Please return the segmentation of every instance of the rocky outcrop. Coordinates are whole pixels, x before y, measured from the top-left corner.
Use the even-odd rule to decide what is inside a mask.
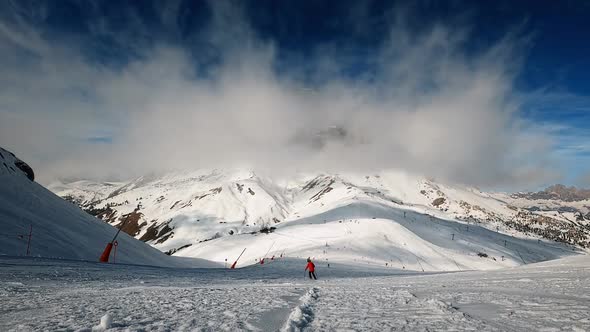
[[[17,172],[17,169],[25,175],[26,175],[29,180],[34,181],[35,179],[35,175],[33,169],[26,163],[18,158],[11,152],[0,147],[0,162],[2,162],[2,166],[10,173],[14,173]]]
[[[438,197],[440,198],[436,198],[432,203],[433,206],[438,207],[443,204],[445,203],[445,198],[443,197]]]
[[[531,200],[560,200],[570,202],[588,200],[590,199],[590,189],[585,189],[577,188],[574,186],[568,187],[564,185],[560,184],[555,185],[551,186],[542,191],[536,192],[521,193],[517,193],[512,195],[513,198],[523,198]]]
[[[29,165],[22,161],[18,159],[17,160],[15,163],[15,166],[21,170],[23,172],[24,172],[29,180],[34,181],[35,179],[34,171],[33,170]]]
[[[537,215],[528,211],[521,211],[515,215],[512,220],[505,221],[506,225],[518,231],[528,234],[535,234],[547,239],[578,246],[584,248],[590,248],[590,224],[585,224],[561,221],[550,217]]]

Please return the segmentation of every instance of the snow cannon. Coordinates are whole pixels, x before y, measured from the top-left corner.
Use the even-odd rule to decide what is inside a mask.
[[[107,243],[107,245],[105,249],[100,257],[99,261],[104,263],[108,263],[110,254],[113,247],[113,245],[116,241],[117,237],[125,225],[127,221],[127,218],[118,229],[111,242]],[[119,243],[115,244],[116,245]]]
[[[108,263],[111,251],[113,247],[113,243],[111,242],[109,242],[106,246],[101,256],[100,257],[99,261],[104,263]]]
[[[244,248],[240,255],[238,257],[235,261],[231,266],[230,269],[235,269],[237,263],[240,258],[243,254],[245,252],[246,248]]]

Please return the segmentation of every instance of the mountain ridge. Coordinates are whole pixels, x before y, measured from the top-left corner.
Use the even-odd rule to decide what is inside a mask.
[[[544,199],[549,200],[561,200],[569,202],[582,201],[586,200],[590,200],[590,189],[577,188],[576,186],[566,186],[562,184],[556,184],[550,186],[543,190],[537,192],[533,192],[515,193],[511,195],[515,198],[524,198],[530,200],[540,200]]]
[[[177,256],[201,257],[221,261],[229,257],[221,258],[217,253],[229,256],[243,244],[259,242],[269,246],[259,235],[263,234],[274,238],[288,232],[292,237],[319,229],[328,237],[350,223],[371,228],[378,224],[392,232],[404,232],[411,238],[422,228],[407,223],[406,215],[412,215],[415,220],[447,230],[461,228],[480,227],[482,236],[501,237],[507,235],[515,239],[549,240],[585,248],[589,246],[590,228],[586,219],[576,220],[576,212],[551,211],[534,211],[522,205],[524,200],[507,194],[487,193],[474,188],[437,183],[432,180],[392,170],[369,175],[351,174],[302,174],[277,180],[262,176],[251,170],[197,170],[171,173],[160,176],[131,180],[112,191],[110,186],[93,185],[100,191],[93,195],[88,193],[88,183],[78,182],[82,187],[64,185],[67,189],[57,193],[80,206],[88,212],[118,227],[164,252]],[[302,256],[305,252],[324,252],[317,244],[302,245],[291,237],[292,246],[284,248]],[[267,253],[264,249],[261,253],[251,253],[250,259],[263,259]],[[373,239],[376,231],[367,233],[361,229],[357,229],[368,239]],[[499,235],[489,235],[485,229],[491,230]],[[467,267],[473,262],[465,261],[463,266]],[[441,265],[432,269],[448,269]],[[390,222],[399,225],[390,229]],[[347,210],[348,215],[336,213]],[[322,224],[331,224],[330,228],[325,228]],[[391,238],[393,234],[389,233],[383,237]],[[352,254],[352,259],[362,259],[356,256]],[[342,232],[342,239],[349,237]],[[361,243],[356,243],[360,247],[367,247]],[[202,249],[211,246],[212,251]],[[382,254],[372,253],[377,258]]]

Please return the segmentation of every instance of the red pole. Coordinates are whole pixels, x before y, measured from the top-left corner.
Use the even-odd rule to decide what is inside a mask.
[[[30,252],[30,246],[32,235],[32,230],[33,226],[31,223],[30,228],[30,230],[28,238],[27,249],[26,255],[29,256]]]

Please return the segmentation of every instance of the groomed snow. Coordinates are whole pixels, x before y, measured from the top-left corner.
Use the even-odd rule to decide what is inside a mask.
[[[278,224],[275,231],[269,234],[243,234],[224,237],[196,244],[177,253],[182,256],[198,257],[222,263],[227,259],[230,263],[246,248],[244,254],[238,263],[239,266],[255,264],[263,258],[280,257],[281,254],[301,258],[312,257],[323,262],[335,262],[359,264],[391,268],[400,270],[431,271],[487,270],[521,265],[578,254],[580,250],[552,242],[511,236],[490,230],[477,224],[462,223],[455,220],[446,220],[409,209],[396,208],[358,200],[352,203],[312,216]]]
[[[305,263],[301,260],[279,260],[263,266],[259,265],[237,270],[158,268],[43,259],[0,257],[0,331],[43,331],[47,330],[84,331],[100,330],[110,326],[109,331],[300,331],[465,331],[587,331],[590,327],[590,256],[576,256],[549,262],[485,272],[463,272],[436,274],[396,274],[389,270],[372,267],[333,264],[329,268],[319,261],[317,272],[319,281],[307,280],[303,270]]]

